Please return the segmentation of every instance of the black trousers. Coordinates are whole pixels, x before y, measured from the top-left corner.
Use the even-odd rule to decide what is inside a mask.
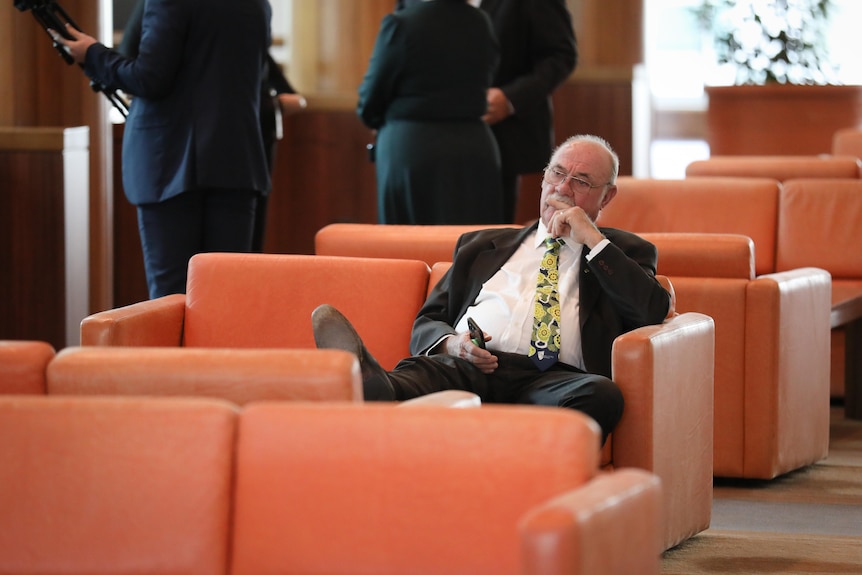
[[[484,403],[528,404],[572,408],[593,418],[602,429],[602,444],[621,418],[624,404],[622,395],[616,384],[607,377],[588,373],[567,364],[558,363],[542,373],[527,356],[494,351],[500,364],[493,374],[486,375],[468,361],[450,355],[416,356],[402,360],[388,375],[396,391],[396,399],[400,401],[448,389],[466,390],[478,394]]]
[[[139,205],[137,210],[139,228],[149,293],[151,299],[174,293],[185,293],[189,260],[195,253],[210,252],[250,252],[252,243],[252,232],[258,193],[252,190],[219,189],[188,191],[158,203]]]

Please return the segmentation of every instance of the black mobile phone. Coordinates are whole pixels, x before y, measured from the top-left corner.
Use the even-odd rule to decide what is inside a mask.
[[[485,349],[485,345],[484,334],[481,329],[471,317],[467,317],[467,322],[472,342],[480,348]]]

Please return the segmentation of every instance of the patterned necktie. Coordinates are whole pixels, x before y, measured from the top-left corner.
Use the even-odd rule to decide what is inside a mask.
[[[533,328],[529,356],[541,371],[545,371],[558,360],[560,345],[560,333],[559,322],[561,313],[559,300],[558,285],[559,272],[558,268],[559,248],[564,243],[562,239],[549,237],[545,241],[547,249],[542,259],[538,276],[536,294],[534,302],[534,311]]]

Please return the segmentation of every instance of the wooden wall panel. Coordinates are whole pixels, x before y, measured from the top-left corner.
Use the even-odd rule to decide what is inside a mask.
[[[33,339],[47,341],[57,349],[77,342],[77,325],[87,312],[87,172],[86,127],[67,130],[51,128],[0,128],[0,260],[0,339]]]

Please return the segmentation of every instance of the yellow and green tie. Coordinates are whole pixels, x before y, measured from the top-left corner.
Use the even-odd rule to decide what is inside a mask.
[[[546,251],[541,262],[537,282],[537,287],[534,302],[534,311],[533,328],[529,356],[541,371],[547,370],[550,366],[557,362],[560,348],[560,332],[559,323],[561,314],[558,289],[559,269],[558,270],[559,248],[564,243],[561,238],[549,238],[545,239]]]

